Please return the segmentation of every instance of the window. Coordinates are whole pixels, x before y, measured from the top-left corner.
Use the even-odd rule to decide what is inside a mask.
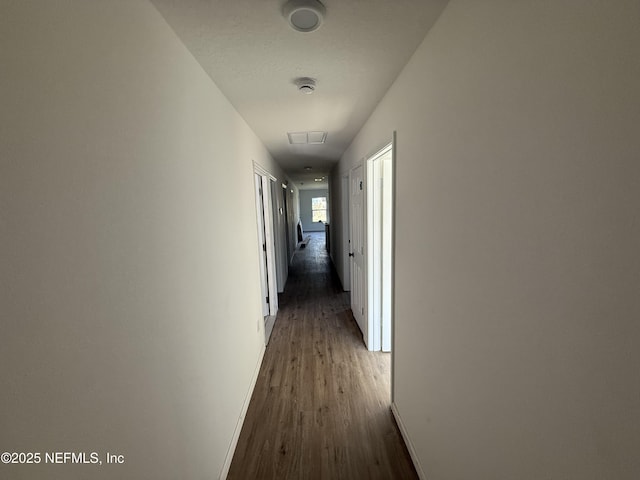
[[[327,219],[327,204],[326,197],[316,197],[312,199],[312,222],[319,222],[321,221],[326,223]]]

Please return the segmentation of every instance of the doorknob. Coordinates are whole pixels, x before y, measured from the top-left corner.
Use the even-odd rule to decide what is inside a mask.
[[[348,253],[349,257],[353,257],[354,255],[354,253],[349,253],[349,255]]]

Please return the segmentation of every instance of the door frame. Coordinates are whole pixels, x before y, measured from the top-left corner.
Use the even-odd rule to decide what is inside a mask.
[[[266,248],[265,247],[267,270],[266,268],[269,296],[269,316],[275,318],[278,308],[277,278],[275,261],[276,260],[273,209],[271,186],[278,179],[255,161],[253,163],[253,173],[261,178],[262,194],[264,205],[263,211],[265,238]],[[259,220],[256,219],[257,224],[259,229]],[[262,245],[258,245],[258,248],[263,249]]]
[[[392,312],[393,232],[393,141],[365,159],[367,184],[365,205],[366,215],[366,271],[368,348],[373,351],[391,351],[392,328],[391,323]]]
[[[270,315],[269,298],[269,279],[267,271],[266,238],[264,213],[265,207],[265,202],[262,182],[262,178],[259,174],[254,172],[253,176],[254,180],[254,188],[256,215],[258,239],[258,250],[261,290],[261,311],[264,318]]]

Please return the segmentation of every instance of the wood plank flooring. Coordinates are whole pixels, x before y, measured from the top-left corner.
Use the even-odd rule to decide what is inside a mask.
[[[324,234],[312,234],[308,247],[296,252],[273,332],[265,355],[228,476],[230,480],[263,479],[294,480],[311,479],[396,479],[409,480],[418,478],[400,434],[390,412],[390,354],[368,352],[350,310],[348,294],[343,292],[324,247]]]

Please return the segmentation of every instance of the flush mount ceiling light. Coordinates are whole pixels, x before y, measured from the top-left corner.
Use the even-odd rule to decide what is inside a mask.
[[[297,31],[306,33],[316,31],[321,25],[326,11],[324,6],[317,0],[290,0],[283,6],[283,15],[293,29]]]
[[[297,86],[299,91],[305,94],[311,94],[315,91],[316,85],[316,80],[312,78],[306,77],[302,77],[294,80],[295,85]]]

